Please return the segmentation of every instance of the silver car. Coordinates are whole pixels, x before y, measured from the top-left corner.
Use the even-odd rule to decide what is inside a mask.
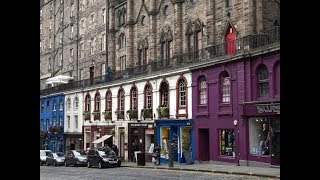
[[[46,163],[46,159],[49,154],[53,152],[50,150],[40,150],[40,166]]]
[[[46,159],[46,164],[47,166],[52,165],[56,166],[59,165],[63,165],[65,161],[65,155],[61,152],[58,152],[54,153],[50,153]]]

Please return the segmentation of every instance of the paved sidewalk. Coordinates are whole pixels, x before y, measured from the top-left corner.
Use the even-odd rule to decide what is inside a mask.
[[[280,168],[264,167],[242,166],[231,165],[205,164],[193,164],[189,165],[176,163],[170,168],[168,164],[162,164],[157,166],[152,163],[146,162],[146,166],[138,166],[137,163],[131,162],[122,162],[122,166],[125,167],[139,168],[160,169],[174,170],[189,171],[205,172],[214,173],[219,173],[232,174],[245,175],[274,178],[280,179]]]

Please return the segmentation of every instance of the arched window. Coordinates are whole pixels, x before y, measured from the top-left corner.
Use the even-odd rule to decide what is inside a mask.
[[[259,66],[258,71],[258,85],[259,93],[259,97],[263,97],[268,96],[269,90],[269,80],[268,75],[269,77],[267,66],[263,64]]]
[[[137,88],[136,87],[132,87],[131,92],[131,103],[130,108],[133,109],[138,109],[138,101],[137,92]]]
[[[98,91],[95,95],[95,111],[100,111],[100,101],[101,97],[100,99],[100,94]]]
[[[71,99],[69,97],[67,100],[67,110],[70,111],[71,107]]]
[[[162,82],[160,86],[160,105],[168,105],[168,101],[169,101],[168,99],[169,87],[167,83],[166,82]]]
[[[179,107],[185,107],[187,103],[186,102],[186,96],[187,90],[186,83],[184,79],[180,79],[178,84],[179,84],[178,92],[179,100]]]
[[[125,47],[126,47],[126,39],[124,33],[121,33],[119,37],[119,48],[121,49]]]
[[[90,112],[91,110],[91,103],[90,105],[91,99],[90,94],[87,94],[85,98],[85,111],[86,111]]]
[[[223,73],[222,71],[221,78],[221,101],[224,103],[228,103],[230,102],[231,90],[231,83],[229,74],[225,71]]]
[[[126,10],[124,7],[123,9],[118,11],[118,22],[119,26],[123,25],[125,23],[126,19]]]
[[[235,52],[236,45],[235,44],[236,37],[236,33],[235,33],[233,28],[229,25],[226,32],[225,39],[225,48],[226,54],[234,54]]]
[[[117,111],[118,118],[124,118],[124,105],[125,101],[124,90],[121,88],[118,93],[118,113]]]
[[[111,111],[112,109],[112,95],[110,90],[108,90],[106,96],[106,110],[107,110]]]
[[[79,106],[79,101],[78,97],[75,97],[74,102],[74,109],[77,110]]]
[[[199,91],[199,101],[200,105],[204,105],[207,104],[207,85],[206,78],[203,76],[202,75],[199,79],[198,83]]]
[[[147,84],[145,87],[145,105],[143,105],[147,108],[152,108],[152,89],[150,84]]]

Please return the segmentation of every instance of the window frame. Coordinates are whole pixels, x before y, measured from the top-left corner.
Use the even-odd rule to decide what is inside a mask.
[[[101,107],[101,97],[99,92],[96,92],[95,97],[94,110],[96,111],[100,111]]]
[[[220,75],[220,102],[224,104],[230,104],[231,102],[232,87],[232,83],[230,75],[227,71],[222,71]]]
[[[208,101],[208,95],[207,90],[208,86],[207,84],[206,77],[202,75],[202,76],[199,77],[198,82],[199,101],[199,105],[207,105]]]
[[[134,86],[131,88],[130,95],[130,100],[131,98],[130,107],[132,109],[136,109],[137,111],[138,107],[138,91],[136,86]]]
[[[258,96],[259,98],[263,98],[268,97],[270,93],[269,82],[269,75],[270,75],[268,67],[264,64],[262,64],[258,66],[257,71],[257,78],[258,92]],[[262,74],[262,70],[264,70],[264,74]],[[265,79],[261,79],[262,77],[263,75]],[[263,92],[263,89],[265,91]],[[266,94],[262,94],[264,93],[265,93]]]

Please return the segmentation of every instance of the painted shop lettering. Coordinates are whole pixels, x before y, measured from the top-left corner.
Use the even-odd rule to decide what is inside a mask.
[[[279,103],[275,104],[272,103],[268,104],[261,104],[257,105],[258,114],[259,113],[269,113],[273,112],[279,114],[280,114],[280,105]]]

